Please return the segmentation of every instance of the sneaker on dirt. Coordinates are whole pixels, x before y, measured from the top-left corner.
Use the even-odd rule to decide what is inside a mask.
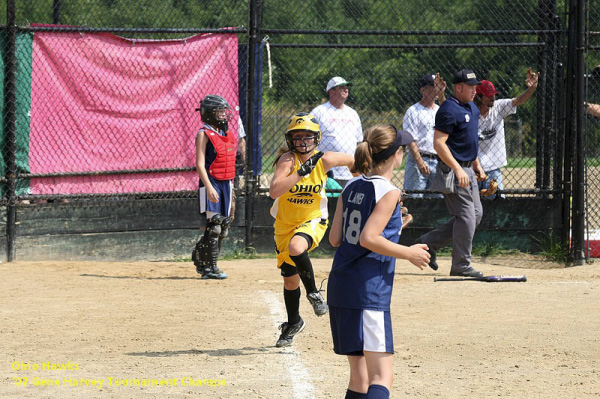
[[[314,312],[317,316],[321,316],[325,315],[328,311],[328,306],[320,292],[317,291],[307,294],[307,298],[313,307]]]
[[[291,325],[287,322],[282,323],[279,328],[282,332],[276,344],[276,347],[286,347],[291,345],[294,339],[295,335],[302,331],[305,328],[306,324],[302,318],[300,318],[299,322]]]

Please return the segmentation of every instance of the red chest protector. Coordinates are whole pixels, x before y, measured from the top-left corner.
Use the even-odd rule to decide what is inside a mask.
[[[226,132],[226,136],[222,136],[208,128],[205,128],[204,132],[209,139],[215,150],[217,155],[215,159],[209,167],[209,173],[215,178],[219,180],[230,180],[234,179],[236,172],[235,164],[236,162],[236,154],[237,140],[231,132]]]

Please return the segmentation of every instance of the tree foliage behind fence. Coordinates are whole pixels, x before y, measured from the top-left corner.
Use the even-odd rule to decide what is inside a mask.
[[[82,169],[67,167],[51,157],[64,157],[49,144],[31,135],[37,111],[31,81],[44,75],[32,48],[36,35],[51,35],[57,40],[87,35],[110,34],[133,40],[127,44],[133,47],[159,40],[185,40],[197,34],[234,34],[239,44],[237,93],[229,95],[250,137],[245,170],[246,185],[237,187],[240,194],[253,195],[266,189],[258,175],[270,176],[275,152],[284,143],[283,136],[290,114],[310,110],[327,100],[325,85],[332,76],[341,76],[353,83],[347,103],[359,113],[363,128],[379,123],[392,123],[401,127],[405,111],[421,98],[417,82],[422,75],[439,73],[448,85],[446,96],[451,95],[451,82],[454,72],[465,67],[474,70],[479,78],[494,82],[500,98],[515,98],[524,91],[527,68],[540,72],[539,88],[531,99],[505,120],[507,164],[503,169],[505,196],[554,196],[563,193],[563,159],[573,144],[565,141],[564,123],[574,106],[566,106],[569,56],[574,45],[569,40],[569,15],[574,5],[568,1],[538,0],[490,2],[458,2],[447,0],[404,2],[385,0],[308,0],[291,2],[223,0],[126,1],[122,0],[7,0],[1,6],[3,79],[2,169],[5,201],[16,206],[28,201],[86,198],[117,198],[123,195],[164,198],[196,195],[190,184],[174,184],[172,189],[147,191],[140,182],[146,179],[167,179],[175,175],[194,181],[193,139],[199,120],[193,116],[193,105],[198,103],[202,93],[191,93],[179,113],[184,114],[180,147],[159,148],[144,138],[159,138],[173,121],[157,115],[173,108],[174,95],[184,98],[185,93],[166,90],[163,98],[158,97],[150,109],[140,109],[159,121],[138,133],[139,154],[152,152],[158,166],[132,162],[123,167],[108,164],[94,170],[94,161]],[[586,1],[587,98],[589,103],[600,103],[600,60],[598,33],[600,0]],[[122,70],[137,71],[139,79],[151,79],[156,60],[142,52],[137,60],[122,61],[117,53],[101,52],[94,55],[97,70],[91,82],[59,82],[65,86],[96,87],[99,93],[120,81],[102,79],[103,66],[129,62]],[[50,133],[69,138],[68,155],[74,158],[88,156],[92,143],[86,142],[85,121],[79,121],[89,104],[81,104],[81,109],[72,108],[57,112],[53,117],[68,121],[73,131]],[[599,118],[589,115],[585,120],[588,180],[597,178],[600,139]],[[122,181],[122,190],[77,191],[77,183],[67,192],[53,182],[63,177]],[[91,155],[109,151],[117,158],[130,156],[130,142],[109,139]],[[227,64],[215,64],[199,85],[214,88]],[[91,105],[113,114],[121,98],[105,97]],[[30,169],[39,156],[58,168],[37,173]],[[591,205],[587,223],[589,228],[600,228],[600,210]],[[43,193],[31,189],[33,180],[45,182]],[[112,126],[97,124],[98,134],[111,131]],[[178,158],[183,151],[188,156],[171,163],[162,161]],[[194,56],[177,67],[191,67]],[[588,199],[599,196],[591,188],[587,190]],[[48,79],[63,76],[48,70]],[[396,184],[402,185],[402,173],[397,173]],[[137,93],[121,92],[125,100]],[[122,119],[132,115],[122,111]],[[49,87],[58,82],[46,81]]]

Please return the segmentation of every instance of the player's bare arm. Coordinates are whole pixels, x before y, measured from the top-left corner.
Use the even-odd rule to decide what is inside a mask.
[[[447,144],[448,134],[445,133],[436,129],[434,132],[434,148],[436,152],[442,161],[451,168],[455,172],[455,176],[459,183],[460,187],[465,188],[469,186],[469,179],[466,173],[455,159],[452,154]]]
[[[430,255],[426,250],[427,244],[418,244],[408,247],[394,243],[382,236],[382,232],[389,221],[400,199],[400,192],[396,190],[392,190],[383,196],[376,205],[368,219],[360,235],[360,245],[374,252],[387,256],[391,256],[402,259],[406,259],[416,266],[422,269],[429,264]]]
[[[207,197],[211,202],[219,202],[219,197],[216,191],[212,185],[208,177],[208,174],[205,167],[205,158],[207,143],[209,139],[204,133],[199,133],[196,138],[196,169],[199,176],[203,184],[206,189]]]
[[[345,153],[335,152],[326,152],[321,159],[322,159],[324,168],[327,171],[334,167],[345,166],[352,170],[354,163],[354,156]]]
[[[281,156],[277,163],[274,175],[270,185],[269,196],[274,199],[277,198],[289,190],[303,178],[296,173],[292,173],[294,166],[294,156],[290,151]]]
[[[329,238],[329,242],[333,247],[337,247],[341,245],[342,240],[343,210],[343,197],[340,195],[337,202],[336,209],[331,227],[330,226]]]

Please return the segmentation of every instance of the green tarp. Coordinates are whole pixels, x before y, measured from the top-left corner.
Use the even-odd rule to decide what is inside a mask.
[[[18,33],[16,37],[16,82],[15,87],[16,105],[15,109],[16,123],[16,160],[17,174],[30,172],[28,155],[29,151],[31,93],[32,53],[33,33]],[[8,153],[6,131],[6,99],[5,86],[7,46],[6,35],[4,31],[0,36],[0,45],[2,49],[2,56],[0,60],[0,78],[3,83],[1,87],[0,104],[2,110],[0,128],[0,176],[6,177]],[[29,179],[18,179],[16,183],[17,195],[27,194],[29,190]],[[2,187],[2,194],[6,194],[6,183]]]

